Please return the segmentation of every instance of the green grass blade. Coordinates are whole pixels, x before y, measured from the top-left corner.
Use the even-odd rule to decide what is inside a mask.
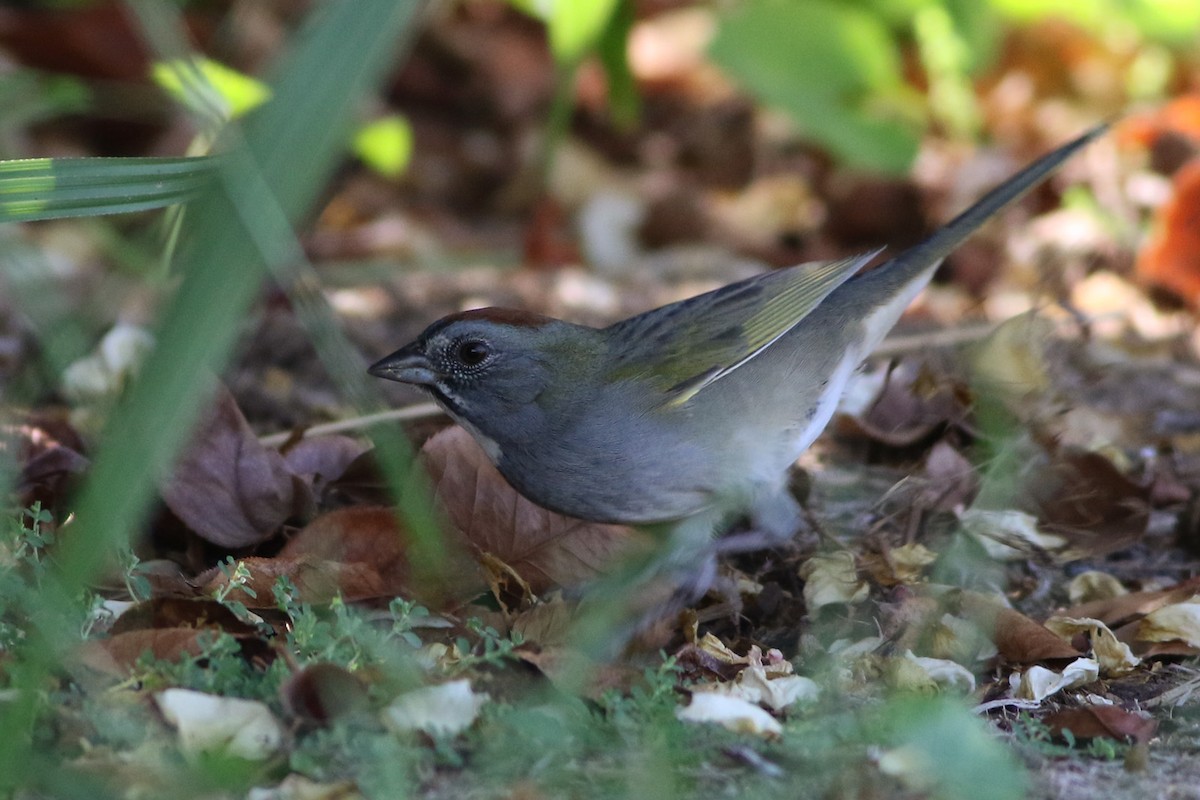
[[[215,159],[211,157],[185,158],[91,158],[31,159],[0,162],[0,223],[122,213],[160,208],[192,200],[213,183]]]

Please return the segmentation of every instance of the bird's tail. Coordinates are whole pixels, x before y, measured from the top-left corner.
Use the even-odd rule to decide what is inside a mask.
[[[869,330],[867,351],[873,348],[892,326],[917,293],[926,285],[941,261],[988,220],[1042,182],[1080,149],[1108,131],[1110,125],[1106,123],[1095,127],[1074,140],[1041,157],[992,190],[924,241],[857,279],[864,282],[877,284],[877,291],[862,293],[880,299],[879,310],[868,315],[867,324]]]

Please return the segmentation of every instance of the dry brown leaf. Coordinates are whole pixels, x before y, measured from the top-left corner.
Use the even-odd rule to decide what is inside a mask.
[[[985,631],[989,631],[1001,657],[1010,664],[1032,664],[1040,662],[1078,658],[1083,654],[1039,623],[1014,610],[1004,607],[987,597],[965,591],[963,595],[963,610],[970,619]]]
[[[227,600],[242,603],[252,609],[274,608],[276,604],[272,589],[280,577],[287,577],[297,589],[298,597],[302,602],[317,604],[327,603],[340,595],[344,600],[353,601],[396,595],[374,566],[363,562],[346,563],[315,558],[308,555],[294,558],[278,557],[274,558],[252,557],[240,560],[250,575],[227,593]],[[230,582],[228,576],[217,567],[197,576],[204,593],[212,595]]]
[[[1157,721],[1117,706],[1107,705],[1089,705],[1081,707],[1061,710],[1041,719],[1055,735],[1062,736],[1064,731],[1070,730],[1075,739],[1080,740],[1099,738],[1108,738],[1123,742],[1141,743],[1148,742],[1157,730]]]
[[[285,521],[310,514],[314,503],[310,487],[291,471],[278,452],[261,444],[251,430],[231,394],[221,386],[211,409],[201,421],[169,478],[162,483],[161,490],[164,501],[174,514],[205,540],[226,548],[241,548],[255,545],[273,536]]]
[[[119,678],[125,678],[147,652],[155,659],[167,661],[176,661],[182,656],[200,656],[204,650],[204,639],[215,636],[215,628],[176,627],[134,630],[114,635],[108,638],[84,642],[77,651],[77,657],[81,663],[99,672]]]
[[[1200,593],[1200,575],[1186,580],[1169,589],[1128,593],[1116,597],[1081,604],[1059,612],[1062,616],[1094,618],[1102,621],[1115,631],[1120,639],[1127,642],[1132,640],[1124,637],[1118,628],[1124,628],[1157,609],[1170,604],[1184,601]]]
[[[292,473],[302,478],[319,496],[330,483],[341,478],[349,466],[370,449],[359,440],[345,436],[330,435],[304,438],[282,452],[285,462]]]
[[[516,571],[537,595],[555,588],[576,586],[603,574],[622,556],[646,540],[630,527],[581,521],[542,508],[521,496],[506,482],[467,432],[456,426],[436,434],[421,450],[421,460],[430,474],[436,498],[451,523],[478,553],[488,553]]]
[[[1068,560],[1105,555],[1136,543],[1145,533],[1149,520],[1148,490],[1126,477],[1102,454],[1062,446],[1044,459],[1033,461],[1003,497],[990,497],[987,503],[988,508],[1022,511],[1037,517],[1041,532],[1064,539],[1067,545],[1055,554],[1059,559]]]
[[[946,426],[963,423],[969,413],[970,399],[966,388],[944,375],[937,375],[925,364],[903,363],[888,374],[887,380],[875,401],[865,413],[858,417],[841,416],[838,421],[838,432],[842,435],[869,439],[891,447],[908,447],[919,443]]]

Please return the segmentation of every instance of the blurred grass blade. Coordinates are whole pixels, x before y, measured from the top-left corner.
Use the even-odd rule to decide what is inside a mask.
[[[77,520],[59,555],[59,595],[37,611],[41,634],[61,643],[55,622],[72,592],[89,580],[109,552],[141,526],[153,497],[156,480],[165,473],[188,434],[205,399],[212,372],[225,363],[271,263],[294,254],[285,242],[262,242],[253,210],[269,203],[282,209],[291,224],[307,212],[337,163],[362,98],[383,75],[421,4],[374,0],[319,4],[272,82],[273,100],[249,116],[244,143],[232,131],[215,173],[218,191],[206,193],[191,212],[182,284],[161,316],[156,347],[124,400],[110,418],[90,475],[76,503]]]
[[[123,213],[161,208],[194,199],[204,189],[212,185],[215,159],[211,157],[179,158],[95,158],[31,159],[0,162],[0,223]]]

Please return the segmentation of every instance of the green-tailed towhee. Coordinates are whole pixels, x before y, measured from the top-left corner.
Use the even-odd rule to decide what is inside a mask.
[[[370,366],[371,375],[424,387],[455,420],[472,433],[508,481],[528,498],[550,509],[597,522],[650,523],[702,518],[709,531],[723,515],[749,510],[762,530],[778,534],[793,533],[795,505],[783,490],[789,467],[828,424],[852,373],[886,335],[947,254],[996,213],[1042,181],[1074,153],[1107,130],[1102,125],[1032,163],[918,245],[865,274],[855,275],[876,253],[834,261],[809,263],[764,274],[597,329],[517,310],[487,308],[454,314],[430,325],[417,340]]]

